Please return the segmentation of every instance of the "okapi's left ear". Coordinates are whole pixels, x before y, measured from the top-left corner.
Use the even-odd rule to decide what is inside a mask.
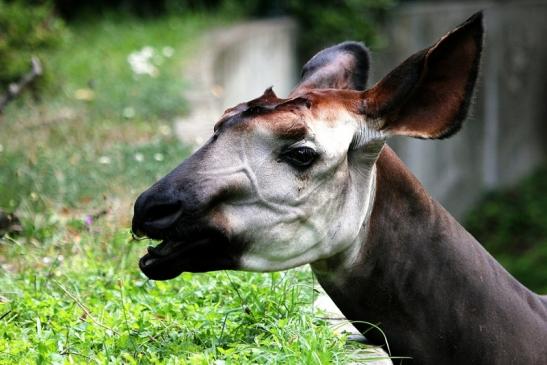
[[[290,97],[295,96],[300,93],[312,89],[340,89],[363,90],[365,89],[368,76],[369,64],[369,57],[367,48],[361,43],[348,41],[325,49],[321,51],[314,56],[304,65],[300,82],[295,89],[291,92]]]
[[[467,114],[477,77],[483,40],[483,30],[482,11],[475,14],[461,25],[446,35],[431,47],[414,54],[373,87],[365,92],[362,112],[373,118],[378,118],[383,122],[382,129],[390,134],[427,138],[446,138],[458,131]]]

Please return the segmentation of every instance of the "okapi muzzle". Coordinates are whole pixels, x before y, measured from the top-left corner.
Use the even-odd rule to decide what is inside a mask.
[[[184,271],[197,272],[225,269],[236,269],[238,255],[241,250],[241,244],[230,239],[228,228],[220,215],[216,210],[219,199],[228,198],[227,181],[220,185],[212,175],[199,180],[199,167],[210,152],[211,148],[207,146],[198,151],[170,173],[140,195],[135,203],[132,230],[136,236],[143,236],[162,241],[157,247],[149,246],[147,254],[142,257],[139,263],[141,269],[150,279],[163,280],[174,278]],[[234,187],[238,183],[234,180]]]

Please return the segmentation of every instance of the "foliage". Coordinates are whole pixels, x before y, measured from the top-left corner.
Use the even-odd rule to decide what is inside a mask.
[[[59,46],[62,42],[67,33],[62,21],[53,14],[50,6],[42,5],[30,6],[21,2],[8,2],[0,0],[0,66],[0,92],[4,91],[9,83],[17,80],[31,69],[31,56],[42,56],[46,50]],[[49,75],[47,63],[45,67],[46,76]],[[45,58],[39,57],[43,63]]]
[[[324,0],[313,1],[295,0],[270,1],[266,0],[101,0],[92,2],[85,2],[73,0],[53,0],[57,10],[66,19],[103,16],[109,12],[129,13],[144,17],[150,17],[168,14],[183,14],[200,10],[212,11],[221,9],[223,13],[229,13],[232,18],[253,17],[292,16],[299,22],[301,29],[299,42],[302,58],[307,59],[317,51],[334,43],[346,40],[364,41],[370,47],[380,47],[384,42],[376,30],[381,21],[386,17],[388,10],[394,7],[396,0],[338,0],[334,1]],[[37,0],[20,0],[32,3]]]
[[[308,57],[320,49],[341,41],[350,40],[364,41],[368,47],[380,47],[384,42],[377,32],[380,22],[387,16],[387,11],[394,6],[395,0],[355,0],[331,1],[325,0],[310,2],[298,0],[290,0],[289,5],[290,14],[297,18],[302,29],[300,43],[303,54]]]
[[[525,179],[516,186],[508,189],[488,193],[469,215],[466,221],[466,226],[473,235],[483,244],[488,251],[496,257],[505,268],[524,284],[533,290],[547,294],[547,195],[544,190],[547,185],[547,167],[543,167],[531,176]]]
[[[96,0],[91,2],[87,1],[73,0],[13,0],[28,5],[40,5],[45,3],[53,5],[56,11],[64,19],[70,22],[78,22],[84,19],[100,18],[109,14],[122,14],[140,17],[141,18],[150,18],[168,15],[183,15],[188,12],[205,11],[214,11],[222,4],[223,0]]]
[[[263,0],[223,0],[222,5],[225,10],[235,14],[260,17],[286,15],[294,17],[298,22],[300,27],[299,40],[300,53],[303,59],[307,59],[320,49],[341,41],[350,40],[364,41],[370,47],[382,47],[383,41],[377,31],[378,26],[387,15],[387,11],[395,6],[395,0],[339,0],[335,1],[323,0],[314,1],[294,0],[278,1],[274,2]]]
[[[0,208],[15,213],[23,222],[20,236],[0,238],[0,364],[56,363],[169,364],[253,364],[257,363],[314,364],[348,363],[369,356],[367,348],[359,345],[347,346],[345,336],[335,335],[328,325],[317,316],[312,305],[314,294],[311,271],[301,270],[271,274],[221,272],[205,274],[185,274],[170,282],[150,282],[139,272],[137,261],[149,242],[132,242],[128,229],[134,200],[139,192],[179,163],[190,152],[174,138],[170,125],[172,118],[186,110],[179,95],[185,84],[180,81],[180,66],[193,46],[192,40],[208,26],[222,22],[224,18],[188,15],[161,20],[138,20],[116,17],[74,25],[67,43],[47,55],[63,87],[59,92],[45,95],[41,104],[24,99],[9,106],[0,124]],[[172,47],[161,63],[152,62],[158,71],[140,74],[131,69],[127,56],[147,47],[163,54],[164,47]]]
[[[48,53],[48,60],[54,67],[54,77],[62,83],[61,89],[44,96],[43,102],[35,103],[30,100],[22,99],[9,106],[1,123],[0,157],[0,206],[12,211],[32,195],[46,199],[54,205],[65,204],[76,206],[79,202],[97,199],[93,194],[104,194],[115,189],[118,193],[130,186],[139,170],[141,177],[155,178],[146,165],[186,152],[185,148],[177,147],[173,140],[171,144],[159,143],[166,139],[173,139],[168,120],[187,110],[182,95],[184,82],[179,74],[184,55],[192,46],[197,33],[217,18],[206,19],[200,16],[191,17],[141,22],[127,18],[106,19],[73,27],[73,35],[59,48]],[[154,65],[157,69],[155,76],[135,74],[128,62],[129,55],[145,47],[160,51],[170,49],[169,58],[162,56]],[[138,169],[132,169],[120,174],[130,164],[140,165]],[[175,45],[179,45],[176,51],[171,48]]]
[[[72,26],[73,35],[54,51],[47,53],[47,60],[53,66],[49,69],[58,86],[47,91],[53,96],[47,102],[57,104],[58,111],[66,110],[69,103],[72,112],[91,114],[87,116],[97,121],[111,119],[132,121],[147,118],[159,117],[163,119],[172,117],[185,111],[186,105],[182,97],[184,81],[180,73],[182,56],[191,51],[199,31],[209,24],[221,24],[225,21],[217,15],[212,14],[208,16],[197,15],[159,19],[138,20],[122,15],[110,15],[98,20],[85,21]],[[154,51],[150,64],[158,70],[152,75],[135,73],[128,62],[131,54],[140,52],[144,48],[150,48]],[[28,100],[19,100],[19,106],[24,105]]]
[[[222,364],[222,360],[240,364],[272,363],[295,364],[320,364],[347,363],[357,356],[366,357],[366,348],[346,348],[345,337],[336,336],[322,319],[316,319],[312,306],[313,294],[311,271],[293,271],[286,273],[258,274],[223,272],[204,274],[184,274],[171,282],[155,282],[146,280],[135,265],[140,247],[129,241],[127,231],[120,231],[99,221],[96,226],[85,227],[76,220],[63,221],[61,216],[49,215],[46,220],[27,222],[27,227],[33,227],[22,238],[2,241],[11,257],[17,257],[17,262],[0,277],[2,301],[0,310],[0,363],[77,363],[88,362],[96,364],[113,363]]]

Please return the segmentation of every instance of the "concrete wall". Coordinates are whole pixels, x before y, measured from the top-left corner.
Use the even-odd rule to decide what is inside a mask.
[[[184,69],[184,78],[190,82],[185,96],[191,106],[190,114],[175,121],[175,130],[183,142],[195,145],[203,143],[212,133],[214,124],[222,114],[225,109],[260,96],[266,88],[273,86],[276,93],[281,96],[287,95],[295,84],[298,67],[296,63],[296,23],[286,18],[249,22],[217,30],[207,35],[201,42],[202,46]]]
[[[461,217],[485,189],[512,184],[533,170],[540,162],[545,160],[547,141],[547,40],[547,1],[512,1],[504,2],[443,3],[439,4],[415,3],[400,7],[392,16],[385,29],[390,43],[386,50],[373,55],[373,81],[377,80],[411,54],[432,44],[443,34],[470,16],[474,12],[484,8],[486,31],[486,37],[483,62],[474,104],[471,115],[460,132],[449,140],[427,141],[404,138],[394,139],[390,143],[430,192],[453,214]]]

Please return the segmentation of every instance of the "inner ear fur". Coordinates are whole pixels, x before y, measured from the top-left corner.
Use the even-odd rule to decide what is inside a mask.
[[[383,121],[382,129],[388,133],[424,138],[446,138],[458,131],[467,115],[478,73],[483,40],[483,12],[478,12],[458,27],[443,37],[434,45],[411,56],[370,89],[364,92],[364,101],[362,111],[369,117],[378,118]]]
[[[304,65],[300,82],[295,89],[291,92],[290,97],[294,96],[311,89],[340,89],[363,90],[366,88],[369,68],[369,54],[367,49],[363,44],[358,42],[348,41],[325,49],[321,51],[314,56]]]

